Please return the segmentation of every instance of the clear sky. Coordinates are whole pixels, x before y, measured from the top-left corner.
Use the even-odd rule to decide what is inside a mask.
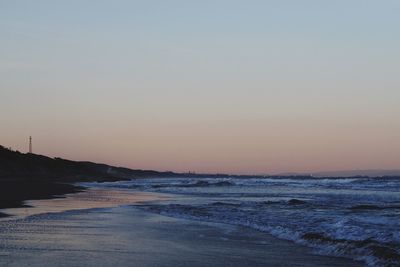
[[[28,147],[28,135],[34,137],[34,152],[78,160],[88,160],[136,168],[183,171],[245,173],[310,172],[324,170],[359,169],[400,169],[400,0],[346,0],[330,1],[286,0],[264,1],[250,0],[176,1],[170,0],[114,1],[40,1],[0,0],[0,143],[25,152]]]

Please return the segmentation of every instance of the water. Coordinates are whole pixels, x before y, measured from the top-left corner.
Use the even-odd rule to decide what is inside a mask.
[[[272,235],[314,248],[315,253],[326,255],[341,256],[363,261],[369,266],[400,266],[400,178],[376,178],[300,179],[256,178],[252,179],[224,178],[197,179],[189,178],[153,178],[111,183],[96,184],[96,186],[126,188],[137,190],[175,194],[177,197],[171,200],[152,203],[139,206],[144,210],[173,217],[232,224],[245,226],[272,234]]]

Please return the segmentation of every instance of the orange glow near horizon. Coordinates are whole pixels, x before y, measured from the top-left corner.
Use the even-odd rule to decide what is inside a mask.
[[[398,72],[400,65],[399,3],[371,1],[364,5],[337,1],[321,4],[317,1],[253,1],[190,2],[170,1],[123,1],[118,5],[105,1],[94,5],[80,1],[57,2],[44,0],[39,3],[27,1],[22,5],[10,1],[0,5],[0,144],[24,152],[28,151],[28,136],[33,135],[35,153],[75,160],[87,160],[132,168],[181,171],[263,174],[359,169],[400,169],[400,82]]]

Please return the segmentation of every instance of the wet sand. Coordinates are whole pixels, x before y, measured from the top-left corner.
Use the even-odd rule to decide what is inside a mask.
[[[34,181],[36,180],[27,181],[23,179],[14,179],[9,178],[6,181],[4,177],[0,177],[0,209],[24,207],[24,201],[32,199],[53,199],[55,195],[61,196],[62,195],[80,192],[84,189],[83,188],[72,184],[63,183],[59,183],[43,180],[45,181]]]
[[[97,208],[101,208],[116,207],[133,203],[137,203],[167,199],[171,196],[164,194],[157,194],[137,191],[133,195],[131,190],[118,189],[120,190],[97,188],[87,188],[85,191],[77,193],[67,194],[59,198],[34,200],[24,201],[24,207],[2,209],[1,212],[7,215],[11,215],[14,218],[20,218],[38,214],[60,212],[72,210],[79,210]]]
[[[310,249],[277,239],[267,234],[241,227],[219,224],[204,223],[166,217],[141,211],[133,206],[126,205],[117,207],[82,209],[35,215],[17,219],[4,219],[0,221],[0,266],[192,266],[354,266],[361,266],[357,263],[346,259],[312,255]],[[110,193],[98,191],[93,196],[97,201],[86,195],[88,204],[83,204],[85,197],[81,195],[81,205],[94,206],[93,202],[103,203],[107,194],[114,207],[126,203],[126,192],[114,190]],[[165,197],[155,194],[138,192],[130,201],[137,202],[159,200]],[[73,207],[78,203],[75,198]],[[62,205],[58,203],[58,210]],[[42,206],[42,211],[46,209]]]

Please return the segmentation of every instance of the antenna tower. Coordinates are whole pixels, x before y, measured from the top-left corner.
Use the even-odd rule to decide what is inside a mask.
[[[32,138],[30,135],[29,140],[29,153],[32,153]]]

